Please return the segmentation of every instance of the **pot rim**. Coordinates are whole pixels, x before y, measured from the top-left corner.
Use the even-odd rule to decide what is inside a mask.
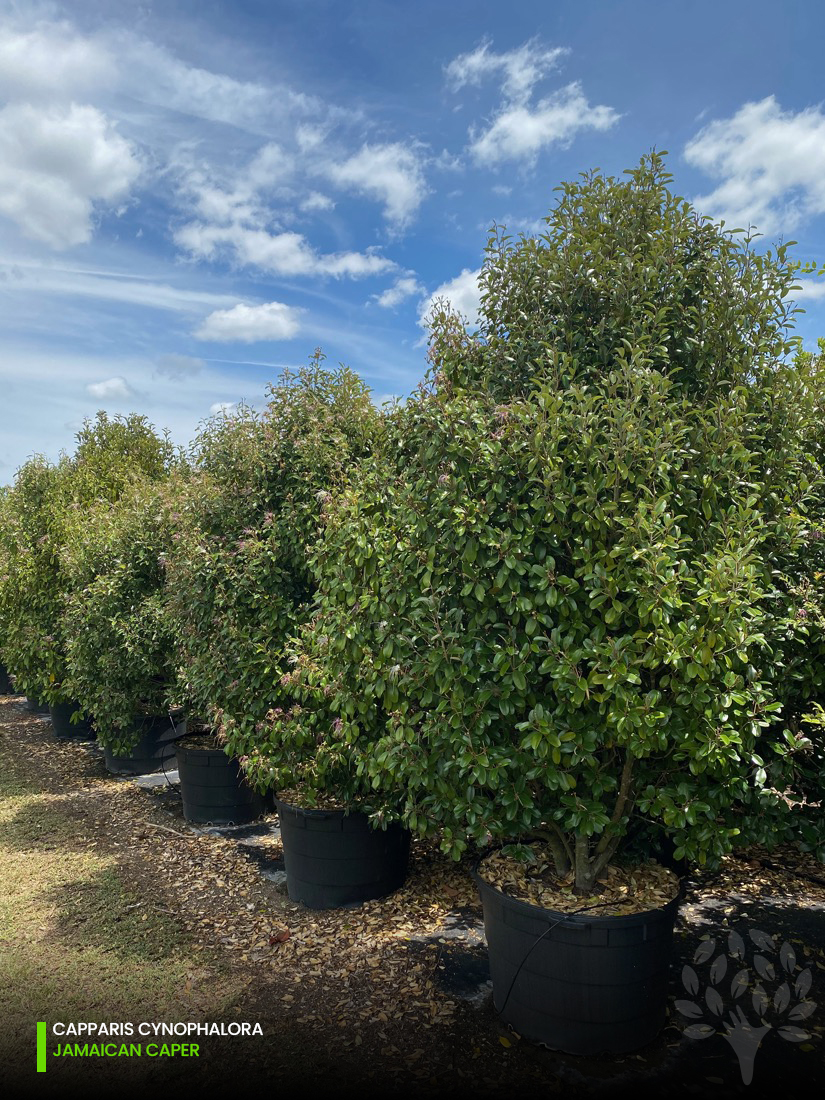
[[[274,798],[279,815],[282,807],[296,816],[302,815],[316,817],[336,817],[351,816],[362,812],[351,807],[331,808],[326,809],[320,808],[306,807],[283,801],[278,794],[274,792]]]
[[[187,740],[192,739],[211,737],[216,737],[212,731],[207,732],[203,731],[188,731],[175,741],[180,748],[188,752],[197,752],[206,753],[219,752],[229,758],[233,759],[223,746],[216,741],[211,747],[195,746],[186,745]]]
[[[492,884],[481,875],[479,868],[483,860],[489,852],[476,860],[470,870],[471,876],[480,890],[484,888],[498,895],[518,910],[537,919],[548,917],[558,923],[571,923],[584,927],[594,924],[598,927],[627,927],[648,921],[674,916],[684,899],[686,891],[686,879],[680,876],[678,892],[675,897],[660,907],[644,910],[638,913],[609,916],[591,916],[587,906],[577,913],[564,913],[558,910],[542,907],[508,894]]]

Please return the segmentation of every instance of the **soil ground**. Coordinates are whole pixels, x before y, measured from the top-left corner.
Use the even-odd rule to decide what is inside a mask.
[[[453,864],[428,845],[414,843],[408,883],[393,896],[350,909],[316,912],[292,903],[285,892],[275,816],[248,830],[193,829],[184,822],[177,792],[107,775],[97,746],[54,738],[49,721],[25,712],[22,699],[7,697],[0,704],[0,1078],[28,1095],[60,1095],[77,1086],[88,1096],[142,1092],[153,1084],[187,1094],[206,1086],[237,1089],[241,1081],[280,1090],[296,1087],[356,1091],[363,1097],[410,1092],[418,1096],[500,1096],[506,1089],[529,1090],[531,1096],[751,1096],[825,1085],[822,1042],[825,1011],[825,867],[794,851],[748,851],[714,874],[691,874],[675,932],[668,1023],[653,1044],[631,1054],[582,1059],[528,1043],[499,1021],[491,999],[480,905],[467,862]],[[718,1028],[703,1041],[688,1037],[676,1000],[693,999],[706,1022],[713,1019],[705,986],[714,944],[722,955],[731,930],[748,940],[752,930],[773,936],[776,948],[789,942],[796,956],[787,1006],[775,971],[763,982],[784,1017],[766,1033],[756,1058],[752,1086],[743,1085],[738,1058]],[[260,1023],[262,1037],[194,1037],[199,1056],[166,1058],[48,1057],[46,1074],[35,1074],[35,1022],[39,1020],[132,1022],[180,1021]],[[804,1018],[790,1015],[794,997],[820,1005]],[[812,989],[798,994],[792,984],[804,968],[811,972]],[[684,966],[693,967],[704,987],[686,991]],[[777,1030],[781,1022],[808,1034]]]

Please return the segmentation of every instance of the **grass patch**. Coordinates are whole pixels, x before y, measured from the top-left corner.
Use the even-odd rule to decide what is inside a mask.
[[[0,1019],[0,1065],[25,1074],[34,1066],[34,1022],[221,1019],[237,998],[243,983],[229,972],[193,959],[187,948],[187,938],[172,915],[146,889],[128,881],[128,862],[122,863],[101,844],[96,852],[88,841],[102,839],[91,814],[86,820],[75,799],[69,814],[63,795],[43,793],[14,771],[9,743],[0,741]],[[91,1065],[84,1060],[75,1070],[70,1063],[49,1062],[49,1084],[72,1080],[81,1067],[88,1076]],[[141,1075],[152,1068],[137,1063],[129,1072]]]
[[[104,868],[94,876],[71,884],[63,889],[58,920],[62,942],[85,948],[89,944],[95,944],[100,951],[113,953],[122,959],[135,961],[166,959],[183,943],[183,937],[175,921],[153,902],[140,899],[125,886],[120,876],[110,868]]]

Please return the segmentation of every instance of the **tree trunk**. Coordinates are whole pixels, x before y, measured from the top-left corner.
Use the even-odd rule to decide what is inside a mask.
[[[575,880],[574,891],[577,895],[588,896],[594,892],[597,872],[595,859],[591,855],[589,838],[584,835],[576,834],[575,841]]]

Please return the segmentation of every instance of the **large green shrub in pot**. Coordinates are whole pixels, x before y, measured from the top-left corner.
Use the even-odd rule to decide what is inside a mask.
[[[245,408],[211,420],[195,443],[195,471],[176,513],[175,545],[167,564],[169,601],[177,632],[182,688],[192,712],[216,726],[231,752],[246,759],[251,777],[265,787],[270,777],[255,766],[263,720],[282,695],[283,644],[307,614],[315,590],[308,555],[316,538],[323,498],[346,484],[358,462],[371,450],[382,420],[361,380],[349,368],[326,369],[318,352],[308,366],[294,373],[286,372],[270,390],[268,404],[260,416]]]
[[[13,520],[13,514],[10,508],[11,486],[1,486],[0,491],[0,667],[0,679],[9,672],[5,670],[4,639],[8,628],[5,616],[5,594],[4,589],[9,577],[9,558],[12,551],[12,534],[11,527]]]
[[[800,532],[789,551],[774,558],[776,592],[769,605],[773,688],[783,707],[776,724],[769,730],[764,753],[760,754],[777,811],[765,820],[765,840],[792,838],[825,861],[825,815],[821,812],[825,791],[825,740],[821,718],[825,701],[825,340],[819,340],[817,353],[799,351],[794,361],[793,416],[808,464],[803,475],[808,487],[800,503]],[[771,747],[778,735],[793,751],[776,759]],[[778,409],[778,416],[788,415],[787,410]]]
[[[678,855],[703,862],[722,856],[747,827],[768,780],[751,760],[779,706],[771,684],[768,603],[777,590],[772,563],[799,538],[805,459],[787,390],[794,375],[780,368],[794,347],[789,335],[794,268],[783,249],[760,254],[671,195],[661,159],[654,155],[622,182],[593,175],[565,188],[543,238],[512,243],[494,234],[482,278],[482,334],[471,337],[447,310],[434,317],[431,382],[393,418],[379,461],[370,464],[354,489],[328,504],[326,531],[317,559],[320,588],[317,614],[302,632],[290,678],[294,704],[273,717],[269,747],[273,768],[291,770],[322,789],[333,760],[375,787],[375,801],[404,799],[402,820],[420,833],[440,833],[444,848],[458,857],[469,840],[516,839],[541,830],[561,872],[574,869],[577,890],[586,894],[640,817],[670,837]],[[771,750],[780,761],[793,751],[778,736]],[[779,403],[789,411],[784,422],[772,414]]]
[[[69,592],[63,620],[67,650],[66,691],[94,716],[99,741],[118,755],[127,755],[139,740],[135,717],[161,715],[177,703],[177,654],[174,633],[166,605],[164,558],[172,547],[174,501],[187,472],[180,464],[168,477],[153,481],[145,478],[128,486],[116,503],[100,502],[90,508],[74,512],[67,528],[63,562]]]
[[[66,641],[63,620],[70,585],[62,563],[67,525],[97,505],[114,502],[136,478],[160,476],[171,458],[171,447],[167,440],[158,437],[143,416],[109,417],[101,411],[93,421],[86,421],[78,434],[76,450],[71,457],[63,456],[54,465],[38,455],[23,465],[17,473],[5,510],[9,520],[6,536],[6,580],[0,587],[1,617],[7,625],[6,657],[18,676],[20,689],[50,703],[66,702],[69,697],[63,684],[66,677]]]
[[[0,583],[0,620],[3,634],[2,645],[4,663],[15,672],[17,690],[39,700],[48,700],[55,684],[61,683],[64,671],[64,652],[60,620],[64,595],[59,559],[63,536],[63,523],[70,498],[70,462],[64,455],[54,464],[39,455],[30,459],[17,471],[14,484],[4,497],[2,527],[3,574]]]

